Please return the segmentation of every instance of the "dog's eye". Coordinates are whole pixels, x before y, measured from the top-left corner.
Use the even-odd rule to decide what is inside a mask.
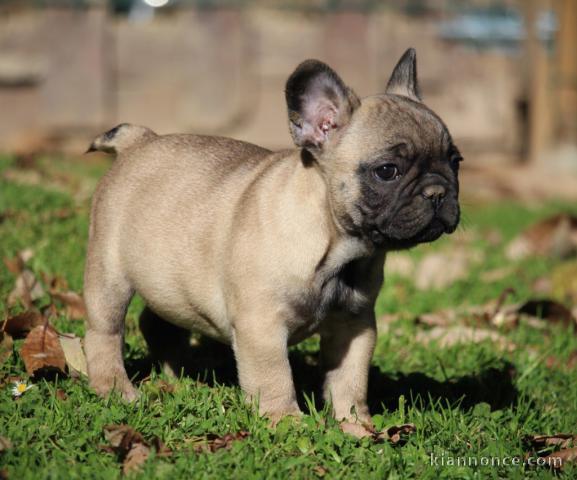
[[[396,165],[392,164],[387,164],[379,166],[375,169],[375,173],[377,177],[381,180],[386,181],[390,181],[395,180],[400,177],[399,171]]]
[[[463,161],[463,157],[461,155],[457,154],[451,156],[449,161],[451,166],[454,170],[458,170],[461,162]]]

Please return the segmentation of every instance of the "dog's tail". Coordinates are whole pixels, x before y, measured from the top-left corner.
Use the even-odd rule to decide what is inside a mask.
[[[117,154],[135,145],[151,139],[158,135],[146,127],[123,123],[96,137],[88,149],[86,153],[97,151]]]

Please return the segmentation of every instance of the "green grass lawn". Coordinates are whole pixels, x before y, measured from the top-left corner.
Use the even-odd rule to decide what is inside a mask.
[[[546,467],[448,465],[459,456],[477,459],[522,459],[528,450],[523,438],[534,434],[577,433],[577,371],[566,362],[577,349],[574,327],[546,324],[544,330],[523,324],[499,332],[516,347],[505,351],[490,341],[445,346],[420,342],[417,335],[427,328],[414,322],[417,315],[441,309],[483,304],[496,298],[509,286],[516,290],[507,300],[516,303],[535,297],[533,282],[561,268],[561,260],[535,258],[514,263],[505,258],[505,245],[526,226],[552,213],[572,208],[564,204],[548,204],[532,208],[509,202],[485,205],[464,202],[462,227],[452,236],[410,252],[407,258],[416,262],[432,251],[449,251],[458,245],[482,258],[470,267],[466,276],[442,289],[418,290],[411,276],[388,274],[377,307],[378,315],[396,314],[380,335],[371,373],[370,403],[377,428],[413,422],[417,431],[398,444],[358,440],[342,433],[317,400],[320,377],[315,368],[319,342],[314,337],[293,350],[294,373],[305,409],[311,413],[298,423],[284,419],[274,431],[243,402],[228,355],[213,370],[199,352],[198,377],[172,380],[150,369],[145,344],[138,332],[137,319],[143,303],[138,299],[132,302],[127,319],[126,357],[130,372],[145,380],[141,382],[142,400],[129,406],[116,398],[101,400],[88,389],[86,379],[60,378],[34,381],[36,386],[17,400],[12,399],[10,377],[28,378],[18,351],[23,340],[16,341],[13,354],[0,368],[0,435],[10,440],[12,447],[0,453],[0,470],[11,479],[66,478],[115,478],[123,475],[118,456],[101,448],[107,444],[103,430],[108,424],[128,424],[150,441],[157,436],[173,453],[169,456],[152,455],[135,476],[142,478],[297,478],[553,478],[555,474]],[[26,247],[35,250],[29,266],[39,278],[42,272],[63,277],[71,289],[81,291],[88,222],[88,195],[109,161],[98,158],[64,159],[44,157],[34,165],[37,178],[14,166],[14,159],[0,158],[0,258],[10,258]],[[0,310],[6,314],[19,312],[21,307],[8,308],[6,300],[14,284],[14,276],[2,265],[0,269]],[[214,452],[196,448],[207,438],[248,431],[248,436]],[[61,308],[53,323],[59,331],[83,335],[83,322],[68,319]],[[483,281],[483,273],[510,266],[510,271],[493,281]],[[566,465],[561,475],[575,479],[576,466]],[[37,302],[40,307],[49,305],[48,295]],[[165,388],[160,380],[174,384],[175,388]],[[555,356],[557,364],[545,361]]]

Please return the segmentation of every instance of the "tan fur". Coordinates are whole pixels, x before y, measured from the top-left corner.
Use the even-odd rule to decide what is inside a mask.
[[[329,269],[337,269],[345,259],[368,254],[364,245],[339,235],[326,205],[326,186],[317,168],[303,166],[298,150],[272,154],[263,149],[232,140],[180,135],[155,137],[121,155],[101,182],[94,196],[85,282],[85,293],[89,317],[86,343],[91,382],[97,392],[106,393],[115,385],[127,398],[134,398],[135,393],[124,373],[120,351],[125,309],[133,293],[138,292],[158,315],[180,326],[198,331],[233,345],[237,359],[241,386],[251,396],[259,396],[262,412],[298,411],[286,350],[288,344],[317,332],[318,324],[310,325],[308,318],[299,318],[284,302],[316,288],[315,269],[326,255]],[[339,411],[342,417],[349,416],[350,404]],[[372,320],[368,319],[366,328],[370,330]]]
[[[112,134],[99,137],[92,148],[118,152],[117,160],[98,186],[93,201],[85,279],[85,294],[88,313],[86,343],[90,383],[100,395],[116,389],[129,401],[138,395],[125,373],[122,356],[124,318],[127,306],[135,291],[143,297],[150,312],[179,327],[200,332],[234,347],[240,384],[249,399],[258,399],[260,411],[274,418],[299,412],[287,352],[288,346],[317,332],[321,333],[321,357],[326,373],[324,397],[332,402],[336,418],[355,424],[372,423],[366,403],[368,372],[376,337],[374,304],[383,280],[384,251],[350,231],[362,221],[354,206],[361,193],[356,172],[360,159],[383,146],[383,114],[395,98],[384,96],[366,99],[339,122],[352,122],[346,132],[336,131],[329,147],[313,158],[303,149],[274,152],[232,139],[186,135],[157,135],[147,129],[125,124]],[[155,351],[164,340],[173,351],[179,348],[179,329],[170,337],[158,337],[150,328],[156,317],[148,315],[143,330]],[[355,280],[344,286],[343,275]]]

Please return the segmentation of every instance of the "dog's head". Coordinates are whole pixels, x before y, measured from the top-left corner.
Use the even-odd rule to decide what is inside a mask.
[[[328,185],[330,207],[339,225],[351,235],[363,235],[377,246],[389,249],[409,248],[419,243],[435,240],[444,233],[452,233],[458,225],[460,213],[458,201],[458,170],[461,157],[446,127],[439,117],[422,103],[417,84],[415,50],[409,49],[399,61],[392,74],[384,94],[372,96],[360,100],[330,67],[316,60],[309,60],[299,65],[287,81],[286,96],[291,134],[297,146],[302,147],[303,162],[318,165]]]

